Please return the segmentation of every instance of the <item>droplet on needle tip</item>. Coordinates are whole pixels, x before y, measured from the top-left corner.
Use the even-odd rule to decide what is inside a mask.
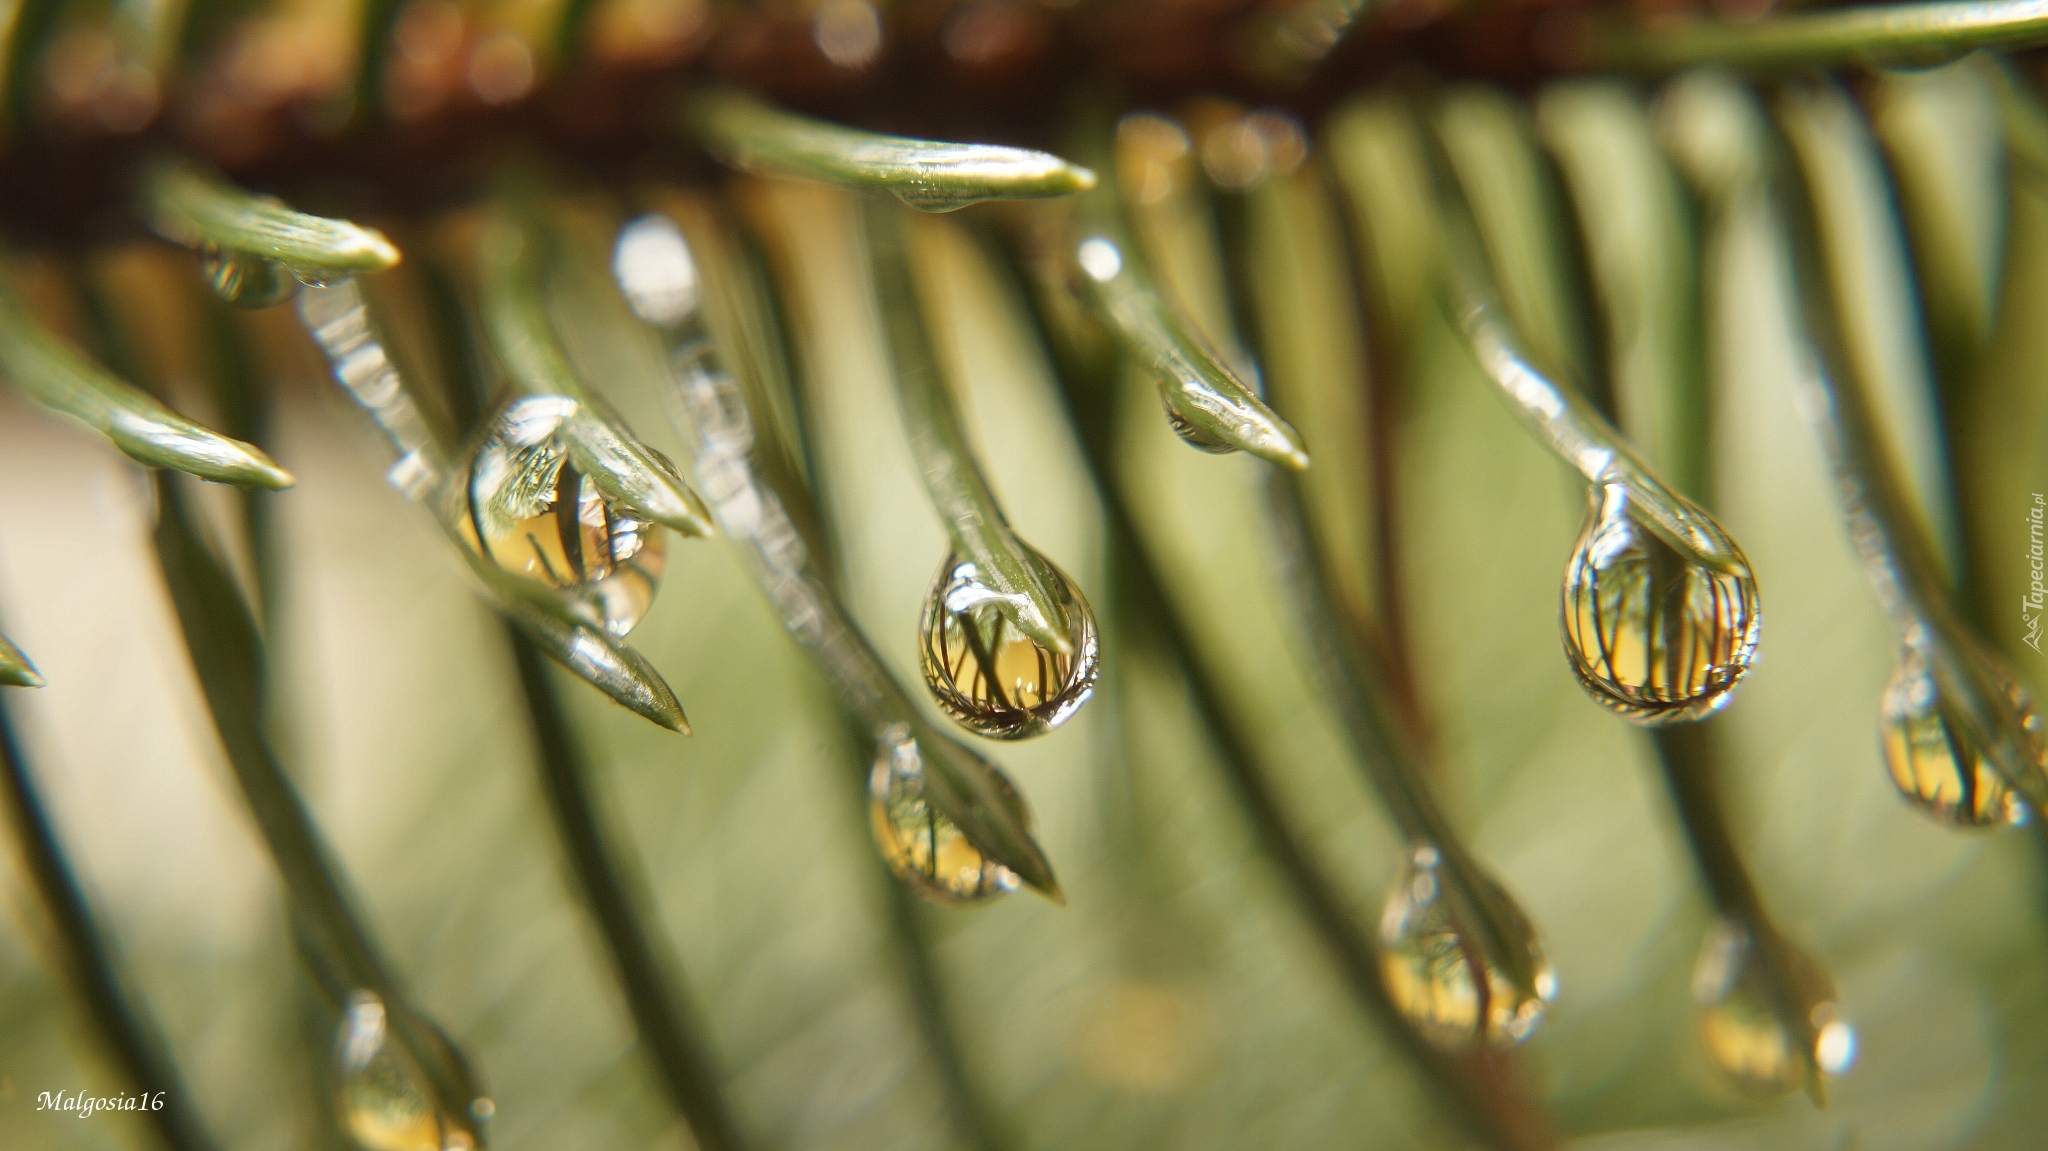
[[[1383,983],[1395,1007],[1423,1039],[1440,1048],[1453,1052],[1479,1046],[1504,1047],[1520,1043],[1532,1033],[1557,991],[1555,976],[1532,929],[1503,892],[1493,891],[1508,913],[1513,937],[1501,943],[1523,949],[1522,964],[1533,974],[1524,987],[1507,975],[1508,957],[1495,954],[1475,925],[1465,921],[1446,885],[1453,881],[1445,872],[1443,859],[1437,848],[1420,844],[1413,849],[1389,893],[1382,916],[1380,966]]]
[[[525,397],[507,407],[492,423],[471,457],[464,528],[472,546],[503,569],[591,599],[611,635],[625,636],[650,608],[665,565],[665,540],[658,525],[628,513],[602,493],[569,459],[569,449],[556,434],[562,422],[574,414],[576,403],[562,396]]]
[[[470,1151],[477,1146],[469,1131],[437,1110],[423,1076],[395,1040],[384,1002],[372,993],[360,991],[351,996],[345,1007],[335,1053],[335,1100],[344,1129],[364,1151]],[[489,1117],[491,1101],[479,1098],[471,1104],[479,1120]]]
[[[1064,724],[1092,697],[1099,671],[1099,641],[1094,613],[1063,571],[1032,553],[1039,560],[1068,634],[1070,652],[1060,653],[1024,634],[996,605],[1003,597],[985,584],[975,563],[950,554],[942,563],[925,602],[920,622],[920,664],[928,688],[941,707],[962,726],[989,738],[1016,740],[1044,734]]]
[[[1993,758],[1998,754],[1960,713],[1960,701],[1946,697],[1927,652],[1908,646],[1882,697],[1879,728],[1883,757],[1892,782],[1913,806],[1938,821],[1962,828],[1985,828],[2020,824],[2028,820],[2029,810],[2006,773],[2039,775],[2048,760],[2048,746],[2041,738],[2041,722],[2030,693],[1997,664],[1987,668],[1989,681],[2005,698],[1996,702],[2010,705],[2014,730],[2008,733],[2014,758],[2003,773]]]
[[[984,855],[951,820],[944,816],[927,800],[924,767],[918,744],[901,725],[893,725],[878,738],[876,758],[869,779],[871,830],[885,859],[898,879],[925,897],[941,903],[964,904],[984,902],[1016,890],[1020,880],[1014,872]],[[1008,780],[999,773],[994,777],[1001,788],[1011,790]]]
[[[1681,554],[1634,514],[1627,485],[1611,482],[1592,489],[1588,519],[1567,566],[1563,587],[1562,626],[1565,650],[1582,685],[1597,702],[1636,723],[1652,726],[1697,720],[1723,707],[1754,661],[1760,626],[1760,606],[1756,582],[1740,552],[1722,536],[1729,562],[1720,568]]]
[[[1695,968],[1693,984],[1701,1042],[1711,1062],[1742,1093],[1761,1098],[1781,1096],[1806,1088],[1820,1098],[1821,1077],[1847,1073],[1856,1056],[1856,1032],[1841,1016],[1831,980],[1813,959],[1776,935],[1756,931],[1734,918],[1722,917],[1709,928]]]

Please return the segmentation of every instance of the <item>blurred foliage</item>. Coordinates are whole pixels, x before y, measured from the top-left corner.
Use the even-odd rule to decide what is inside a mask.
[[[1558,579],[1584,513],[1583,484],[1520,427],[1431,295],[1434,224],[1425,205],[1396,208],[1415,225],[1369,234],[1362,202],[1396,197],[1391,93],[1346,106],[1193,222],[1175,265],[1212,270],[1182,305],[1213,331],[1307,313],[1329,341],[1264,365],[1276,395],[1359,396],[1296,420],[1312,454],[1310,513],[1345,545],[1346,596],[1396,619],[1446,815],[1539,925],[1563,991],[1518,1059],[1562,1141],[1595,1150],[2032,1148],[2048,1125],[2048,910],[2038,829],[1962,836],[1913,815],[1885,780],[1873,726],[1897,642],[1869,592],[1799,398],[1806,356],[1781,232],[1760,200],[1712,218],[1670,184],[1672,229],[1642,237],[1697,266],[1711,504],[1754,565],[1767,609],[1761,660],[1718,725],[1731,826],[1780,927],[1833,972],[1860,1054],[1829,1103],[1748,1101],[1719,1079],[1700,1049],[1688,985],[1710,915],[1646,737],[1584,696],[1557,647]],[[1424,1066],[1351,995],[1218,770],[1180,669],[1153,644],[1132,643],[1100,508],[1020,279],[1001,249],[1005,208],[910,221],[906,243],[966,435],[1014,528],[1072,576],[1105,620],[1105,681],[1095,703],[1052,737],[989,751],[1028,797],[1068,906],[1021,894],[970,911],[902,905],[868,839],[864,786],[871,756],[729,547],[672,540],[664,590],[631,639],[691,710],[696,735],[680,740],[553,670],[595,813],[644,900],[742,1131],[772,1149],[1470,1146]],[[513,650],[434,522],[386,483],[384,445],[287,310],[233,312],[207,295],[185,256],[128,243],[6,267],[36,331],[85,343],[76,279],[132,301],[114,322],[151,333],[146,384],[171,408],[258,443],[299,480],[286,494],[193,487],[188,505],[264,623],[271,667],[264,734],[325,832],[406,992],[481,1068],[504,1149],[686,1146],[550,820]],[[52,821],[135,996],[149,1005],[205,1122],[222,1146],[331,1146],[332,1015],[301,976],[278,884],[235,788],[149,546],[158,507],[140,472],[91,433],[1,394],[0,610],[49,686],[7,697]],[[2011,164],[1998,130],[2017,80],[1973,60],[1836,94],[1834,153],[1862,194],[1833,225],[1859,239],[1888,432],[1981,627],[2039,694],[2048,674],[2010,609],[2028,588],[2026,508],[2048,473],[2048,185]],[[1109,396],[1120,489],[1298,837],[1361,924],[1372,925],[1406,847],[1359,774],[1288,601],[1259,459],[1190,452],[1161,418],[1154,382],[1132,369]],[[748,175],[727,196],[775,275],[808,451],[854,615],[902,682],[917,681],[917,615],[947,543],[906,441],[853,192]],[[1498,89],[1459,88],[1440,116],[1458,168],[1499,178],[1474,207],[1516,214],[1507,296],[1548,357],[1590,373],[1603,338],[1581,263],[1609,259],[1605,221],[1570,196],[1604,145],[1581,124],[1655,125],[1674,154],[1701,123],[1695,76],[1658,91],[1556,85],[1525,106]],[[127,1090],[71,993],[62,944],[20,859],[0,871],[16,925],[0,931],[0,1148],[147,1147],[138,1118],[37,1110],[39,1093]],[[669,368],[660,338],[632,322],[606,271],[625,207],[599,194],[548,200],[553,256],[541,300],[567,362],[653,450],[688,459],[663,410]],[[417,259],[382,275],[398,345],[426,346],[459,293]],[[927,958],[954,1045],[925,1028],[916,955]],[[1258,292],[1213,292],[1232,266],[1268,269]],[[220,387],[226,362],[244,364],[257,404]],[[1202,161],[1217,118],[1188,113]]]

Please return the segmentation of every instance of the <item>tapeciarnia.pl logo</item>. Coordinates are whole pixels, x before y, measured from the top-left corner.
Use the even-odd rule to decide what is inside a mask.
[[[114,1111],[161,1110],[165,1104],[165,1092],[161,1091],[139,1095],[125,1095],[114,1097],[84,1095],[82,1091],[68,1094],[60,1092],[40,1092],[37,1098],[37,1110],[74,1111],[81,1118],[87,1118],[97,1112]]]
[[[2048,567],[2048,560],[2044,560],[2044,513],[2048,513],[2048,504],[2042,493],[2033,493],[2029,517],[2029,560],[2031,571],[2029,591],[2023,602],[2022,621],[2026,631],[2024,642],[2038,653],[2044,652],[2041,645],[2044,608],[2048,608],[2048,587],[2044,587],[2044,567]]]

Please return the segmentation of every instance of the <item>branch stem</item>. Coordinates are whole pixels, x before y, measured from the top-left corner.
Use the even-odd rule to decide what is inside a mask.
[[[1974,49],[1993,47],[2015,49],[2048,42],[2048,0],[1980,0],[1968,3],[1948,2],[1859,7],[1781,15],[1743,24],[1697,19],[1658,25],[1596,25],[1565,52],[1571,65],[1638,72],[1668,72],[1706,63],[1768,71],[1845,64],[1925,66],[1958,58]]]

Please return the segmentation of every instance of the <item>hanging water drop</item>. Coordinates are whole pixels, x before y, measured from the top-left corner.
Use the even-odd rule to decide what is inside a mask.
[[[1091,697],[1099,674],[1099,642],[1094,614],[1070,579],[1056,565],[1025,549],[1036,560],[1063,615],[1073,653],[1056,653],[1024,635],[996,606],[1004,597],[984,583],[977,565],[953,553],[942,563],[925,602],[920,622],[920,664],[926,683],[940,706],[966,729],[991,738],[1015,740],[1039,736],[1065,723]]]
[[[1854,1061],[1856,1042],[1853,1029],[1840,1017],[1831,980],[1812,959],[1775,935],[1753,932],[1737,919],[1722,918],[1709,929],[1695,969],[1693,986],[1702,1043],[1712,1063],[1746,1095],[1775,1098],[1805,1088],[1818,1093],[1819,1076],[1844,1074]]]
[[[1440,851],[1424,844],[1414,849],[1389,893],[1382,919],[1380,964],[1383,983],[1395,1007],[1426,1041],[1452,1052],[1482,1044],[1504,1048],[1529,1037],[1556,993],[1556,979],[1534,932],[1506,895],[1481,876],[1502,915],[1506,937],[1498,945],[1522,949],[1520,966],[1531,975],[1520,985],[1507,975],[1510,965],[1468,920],[1469,912],[1457,906],[1462,901],[1450,891]]]
[[[536,396],[515,401],[493,420],[472,457],[466,493],[465,532],[472,547],[504,569],[590,599],[612,635],[625,636],[648,611],[665,566],[665,540],[657,525],[625,512],[574,466],[557,431],[579,410],[576,401],[558,396]]]
[[[938,902],[959,904],[985,901],[1015,891],[1020,881],[1013,871],[987,858],[955,825],[927,802],[923,761],[916,741],[901,724],[888,727],[878,740],[877,757],[869,779],[871,827],[880,850],[896,876],[919,893]],[[1014,788],[999,771],[994,777],[1000,787],[1014,797]]]
[[[1945,698],[1925,652],[1909,646],[1885,691],[1881,707],[1879,731],[1885,762],[1893,783],[1910,803],[1933,818],[1959,827],[1976,828],[2016,825],[2028,819],[2028,809],[1993,762],[1991,752],[1954,711],[1954,704]],[[2013,771],[2040,772],[2048,752],[2041,739],[2041,722],[2029,692],[1994,666],[1991,678],[2013,709],[2019,730],[2013,733],[2024,761],[2011,766]]]
[[[1172,431],[1185,443],[1199,450],[1213,454],[1226,454],[1237,450],[1233,444],[1206,430],[1188,418],[1175,404],[1173,400],[1162,394],[1161,399],[1162,408]],[[1184,398],[1181,402],[1189,402]]]
[[[255,310],[271,307],[293,297],[301,286],[288,269],[277,262],[243,254],[226,252],[209,245],[202,253],[202,268],[207,284],[220,299],[235,306]]]
[[[344,1129],[366,1151],[466,1151],[477,1146],[470,1133],[435,1108],[424,1078],[392,1037],[385,1005],[375,994],[360,990],[351,996],[345,1008],[335,1054],[335,1100]],[[489,1100],[479,1099],[472,1105],[481,1117],[489,1112]]]
[[[1697,720],[1725,705],[1754,660],[1760,624],[1760,607],[1756,582],[1739,550],[1702,512],[1699,529],[1711,532],[1727,562],[1720,568],[1683,556],[1631,512],[1629,488],[1613,482],[1592,489],[1588,520],[1565,571],[1562,612],[1563,644],[1582,685],[1595,700],[1633,722],[1651,726]]]

